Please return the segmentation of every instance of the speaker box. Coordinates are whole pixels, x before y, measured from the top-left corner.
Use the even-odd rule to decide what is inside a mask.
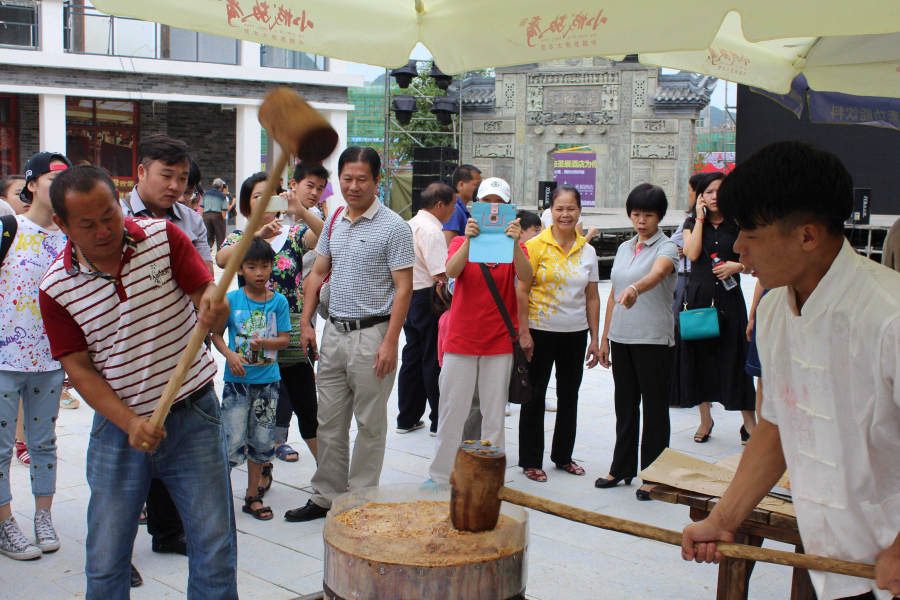
[[[538,181],[538,202],[540,207],[545,209],[550,207],[550,198],[553,191],[557,187],[557,183],[554,181]]]
[[[867,225],[870,223],[871,201],[871,188],[854,188],[853,192],[854,202],[853,212],[851,216],[850,222],[855,225]]]

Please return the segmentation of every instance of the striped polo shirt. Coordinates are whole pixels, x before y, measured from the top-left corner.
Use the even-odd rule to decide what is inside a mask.
[[[74,259],[71,240],[45,275],[40,286],[40,303],[53,358],[57,360],[66,355],[87,350],[95,367],[117,395],[141,417],[152,413],[189,339],[197,321],[190,294],[208,284],[212,278],[202,260],[186,235],[169,221],[125,218],[125,252],[117,274],[101,274],[84,269]],[[203,346],[192,364],[176,400],[180,400],[200,388],[217,374],[216,364]]]

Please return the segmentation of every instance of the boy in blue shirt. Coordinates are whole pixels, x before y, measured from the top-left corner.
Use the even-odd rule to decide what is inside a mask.
[[[248,461],[248,486],[243,511],[260,520],[269,520],[273,518],[272,508],[262,505],[262,494],[251,495],[253,490],[258,490],[263,465],[273,460],[276,411],[280,381],[277,351],[288,347],[291,328],[288,303],[284,296],[266,288],[274,264],[275,252],[268,242],[256,236],[251,244],[239,270],[245,281],[245,286],[227,294],[232,309],[226,327],[230,333],[227,346],[223,337],[224,329],[213,333],[213,344],[227,359],[222,409],[230,467],[234,468]]]

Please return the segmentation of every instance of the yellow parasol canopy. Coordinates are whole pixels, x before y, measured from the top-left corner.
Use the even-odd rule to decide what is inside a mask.
[[[745,71],[762,74],[751,84],[785,93],[799,66],[793,53],[808,47],[821,36],[876,36],[900,31],[900,3],[896,0],[867,0],[860,6],[834,0],[605,0],[399,0],[92,0],[95,7],[103,12],[355,62],[391,67],[405,65],[414,46],[421,41],[445,73],[457,73],[473,69],[588,56],[610,56],[642,53],[647,61],[737,80],[744,74],[702,67],[711,47],[728,51],[726,61],[742,56],[750,61]],[[814,88],[819,81],[835,82],[855,68],[855,59],[847,57],[847,46],[864,52],[860,60],[868,60],[869,41],[862,48],[856,38],[816,44],[803,69]],[[873,41],[886,54],[900,52],[900,44],[892,37]],[[846,64],[834,65],[828,57],[839,54]],[[813,72],[818,55],[827,67]],[[723,62],[717,57],[709,63],[717,68]],[[878,69],[889,79],[887,64]],[[884,90],[898,84],[883,83]]]

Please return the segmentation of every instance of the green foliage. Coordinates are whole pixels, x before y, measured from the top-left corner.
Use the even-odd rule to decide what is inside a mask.
[[[454,125],[441,125],[430,111],[432,107],[432,98],[425,98],[421,96],[434,97],[446,96],[447,92],[440,90],[432,78],[428,77],[431,67],[431,63],[421,64],[419,70],[420,76],[413,79],[410,87],[404,90],[392,86],[392,93],[396,95],[403,94],[416,97],[417,110],[408,126],[401,126],[394,121],[390,129],[423,132],[429,133],[393,133],[391,141],[391,156],[400,164],[407,164],[412,160],[413,148],[420,145],[427,147],[455,147],[456,143],[453,135]],[[492,70],[477,70],[454,76],[454,83],[457,87],[461,81],[471,76],[492,76]],[[455,127],[459,127],[458,115],[454,119]]]

